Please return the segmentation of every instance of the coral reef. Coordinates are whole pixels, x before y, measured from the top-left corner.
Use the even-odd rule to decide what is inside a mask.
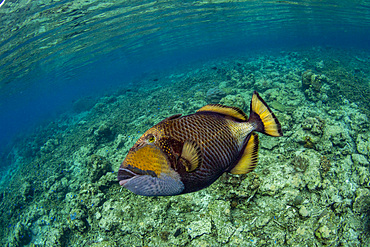
[[[95,100],[93,98],[89,97],[84,97],[86,98],[79,99],[74,102],[72,107],[74,112],[79,113],[90,110],[95,104]]]
[[[219,103],[224,105],[237,107],[241,109],[244,109],[246,105],[246,103],[243,97],[239,94],[237,95],[228,95],[225,97],[221,99]]]
[[[326,54],[313,50],[266,52],[249,56],[210,61],[199,67],[142,78],[139,86],[133,83],[132,88],[121,88],[113,95],[94,100],[87,98],[75,102],[73,111],[37,129],[28,136],[22,136],[6,156],[11,165],[0,185],[0,245],[5,246],[259,246],[370,246],[370,180],[369,161],[370,157],[369,98],[367,89],[360,94],[351,87],[353,76],[351,66],[360,67],[365,77],[355,77],[357,83],[365,81],[370,72],[368,68],[352,61],[353,51],[347,54],[340,50]],[[282,124],[285,137],[273,138],[260,135],[259,163],[254,171],[245,175],[224,174],[208,188],[195,193],[171,197],[144,197],[135,195],[119,186],[116,180],[117,170],[129,149],[146,130],[163,119],[174,114],[190,114],[208,103],[220,103],[246,109],[253,90],[259,90]],[[363,82],[359,88],[366,88]]]
[[[305,172],[309,164],[309,160],[302,152],[300,155],[296,155],[293,159],[292,161],[292,165],[293,165],[295,170],[299,172]]]
[[[306,70],[308,71],[303,72],[302,77],[302,89],[305,90],[312,88],[314,91],[319,92],[320,92],[322,85],[328,81],[327,77],[325,75],[321,75],[315,74],[310,70]]]
[[[321,100],[322,101],[326,101],[328,100],[327,91],[330,91],[330,87],[328,85],[328,81],[329,79],[323,74],[316,74],[311,71],[312,70],[308,70],[302,73],[302,89],[304,92],[306,97],[310,100],[316,102]]]
[[[331,164],[330,160],[329,160],[325,155],[321,157],[320,160],[320,167],[323,173],[327,173],[330,170]]]
[[[226,96],[226,93],[221,90],[222,89],[216,88],[212,88],[208,90],[206,94],[206,98],[208,103],[217,104],[218,104],[221,99]]]

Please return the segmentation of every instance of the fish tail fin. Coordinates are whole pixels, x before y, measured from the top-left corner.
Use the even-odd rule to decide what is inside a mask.
[[[250,122],[255,125],[255,131],[260,132],[267,135],[274,136],[278,137],[283,135],[282,128],[281,130],[281,125],[276,117],[272,111],[263,100],[256,91],[254,91],[251,102],[250,110],[250,114],[248,122]]]

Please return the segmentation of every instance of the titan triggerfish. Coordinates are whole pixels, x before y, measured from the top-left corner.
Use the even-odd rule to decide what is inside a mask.
[[[225,171],[234,174],[245,174],[252,171],[257,165],[259,142],[257,132],[272,136],[278,137],[283,135],[279,121],[258,93],[254,92],[251,100],[249,118],[241,109],[217,104],[210,104],[201,108],[194,114],[183,116],[179,114],[168,117],[149,129],[143,134],[129,151],[118,171],[118,179],[120,185],[139,195],[150,196],[168,196],[194,192],[207,187],[217,180]]]

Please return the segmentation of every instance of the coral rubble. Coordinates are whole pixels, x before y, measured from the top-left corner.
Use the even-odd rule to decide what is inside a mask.
[[[7,157],[11,167],[2,180],[0,194],[0,245],[7,246],[259,246],[370,246],[370,178],[369,165],[370,151],[369,108],[365,107],[370,101],[367,94],[359,94],[350,88],[351,68],[356,62],[361,69],[361,81],[369,80],[369,67],[361,67],[361,61],[352,60],[353,55],[340,50],[317,53],[315,49],[309,50],[271,52],[210,61],[197,68],[172,71],[155,75],[156,80],[142,79],[139,86],[118,89],[114,95],[97,99],[87,98],[75,102],[72,111],[16,142]],[[253,173],[237,176],[225,174],[207,189],[194,193],[171,197],[146,197],[138,196],[120,187],[116,180],[116,171],[130,148],[141,134],[153,125],[171,115],[192,113],[207,103],[220,103],[245,109],[253,91],[258,89],[281,121],[284,136],[278,140],[260,135],[259,164]],[[358,51],[357,57],[369,56]]]

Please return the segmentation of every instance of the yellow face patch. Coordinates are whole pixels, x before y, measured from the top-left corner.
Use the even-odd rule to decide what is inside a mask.
[[[161,150],[157,147],[153,145],[146,145],[135,151],[130,151],[127,156],[124,163],[127,165],[137,168],[143,171],[152,171],[158,176],[163,172],[169,172],[170,167],[169,167],[167,159]]]

